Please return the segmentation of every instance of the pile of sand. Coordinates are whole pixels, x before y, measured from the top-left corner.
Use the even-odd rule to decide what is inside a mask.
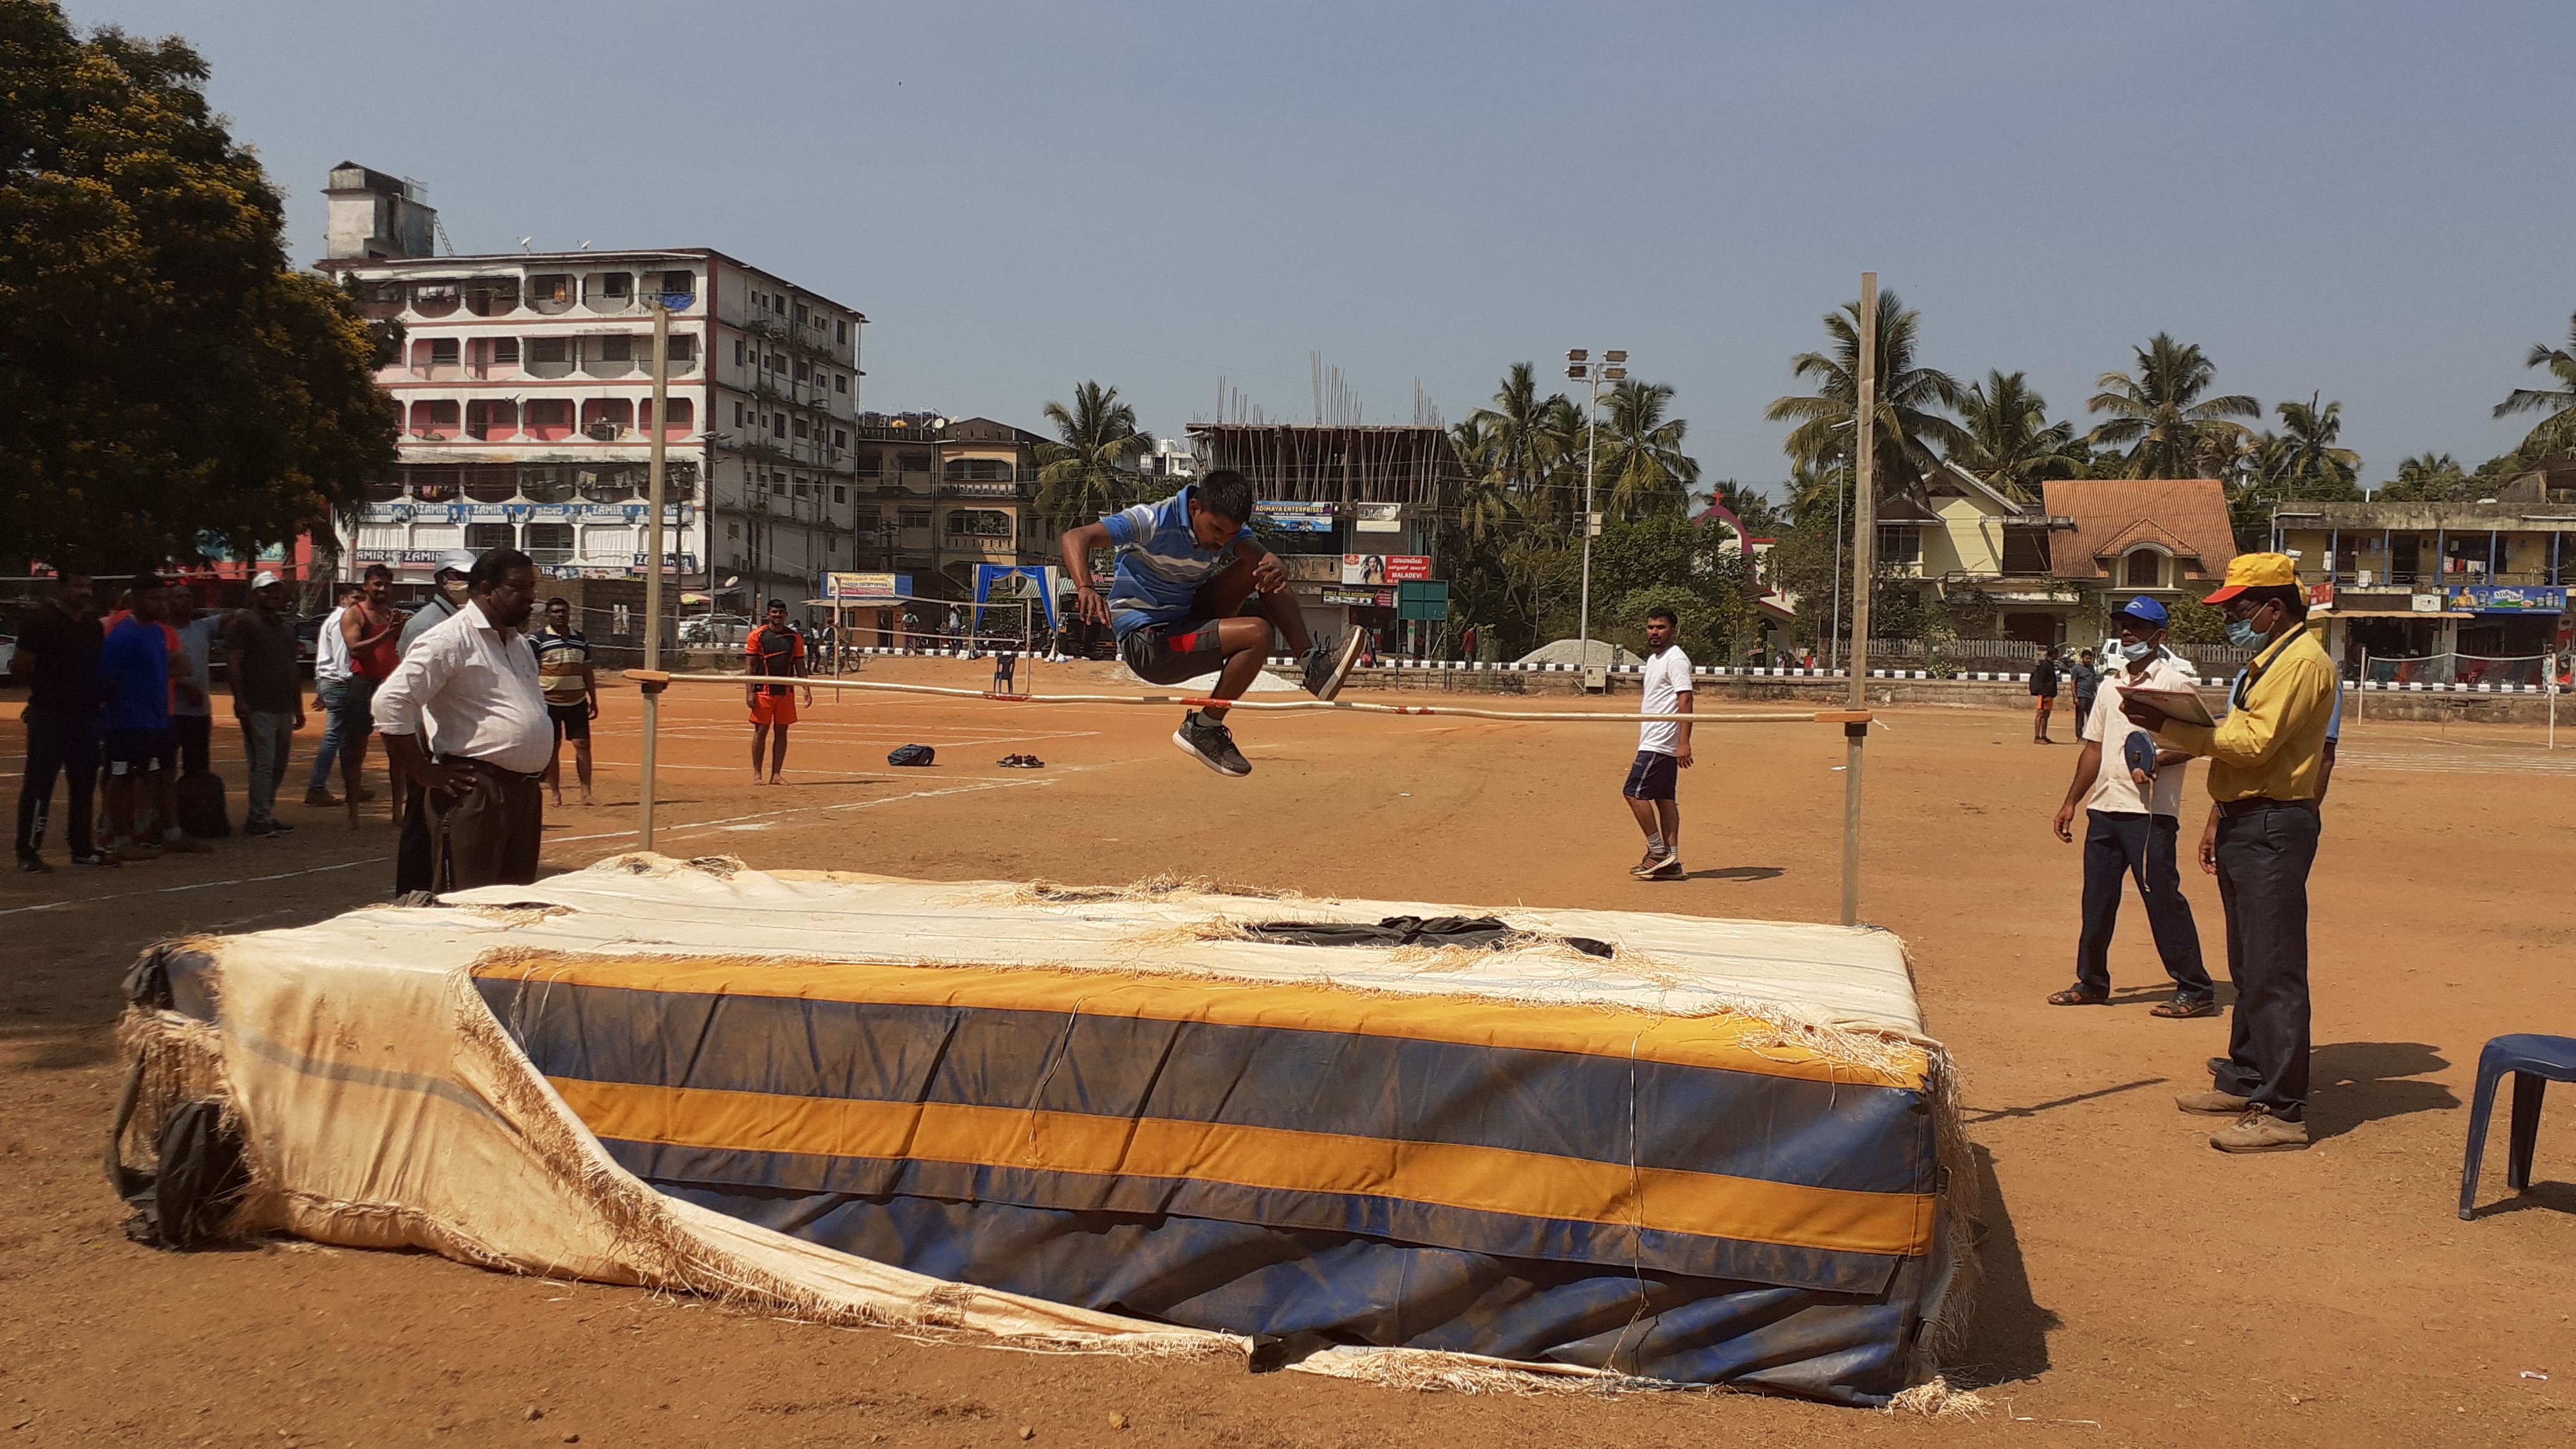
[[[1589,641],[1588,655],[1582,643],[1570,639],[1554,641],[1522,657],[1517,663],[1540,665],[1549,664],[1573,666],[1586,663],[1606,667],[1614,665],[1642,665],[1644,659],[1608,641],[1597,638]]]

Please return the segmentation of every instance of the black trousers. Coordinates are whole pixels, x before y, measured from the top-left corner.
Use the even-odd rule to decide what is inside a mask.
[[[2136,879],[2159,956],[2179,992],[2201,999],[2213,997],[2215,988],[2206,970],[2193,912],[2182,890],[2177,860],[2179,824],[2175,816],[2089,811],[2083,861],[2082,922],[2076,961],[2077,984],[2087,992],[2106,993],[2111,985],[2107,959],[2121,902],[2124,878]]]
[[[418,890],[442,893],[495,884],[527,884],[536,880],[541,841],[543,803],[541,777],[504,771],[471,759],[461,761],[478,772],[473,786],[459,796],[440,795],[407,780],[406,810],[397,855],[396,895]]]
[[[2284,1121],[2301,1121],[2309,1092],[2311,1041],[2307,881],[2319,842],[2318,814],[2303,804],[2266,802],[2266,807],[2220,817],[2215,845],[2219,885],[2225,913],[2229,971],[2238,993],[2232,1019],[2227,1069],[2212,1075],[2216,1090],[2246,1097]]]
[[[178,742],[180,774],[204,773],[210,770],[212,717],[175,714],[171,718]]]
[[[47,831],[50,803],[58,775],[67,775],[69,802],[66,833],[74,856],[93,854],[94,799],[100,764],[100,728],[97,714],[74,716],[32,709],[26,710],[27,750],[15,824],[16,852],[21,859],[39,855]]]

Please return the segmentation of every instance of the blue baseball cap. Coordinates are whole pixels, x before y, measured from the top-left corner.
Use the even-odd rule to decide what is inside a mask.
[[[2164,628],[2169,626],[2168,610],[2160,603],[2145,596],[2136,596],[2118,612],[2122,615],[2133,618],[2157,628]]]

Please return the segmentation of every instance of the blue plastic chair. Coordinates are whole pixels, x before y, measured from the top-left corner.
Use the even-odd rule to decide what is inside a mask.
[[[2508,1071],[2514,1075],[2507,1177],[2507,1186],[2518,1191],[2528,1187],[2546,1082],[2576,1082],[2576,1038],[2531,1034],[2514,1034],[2491,1038],[2481,1053],[2469,1127],[2459,1206],[2460,1218],[2471,1219],[2491,1112],[2499,1079]]]

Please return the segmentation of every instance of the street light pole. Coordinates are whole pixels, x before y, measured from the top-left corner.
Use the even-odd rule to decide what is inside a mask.
[[[1597,468],[1597,419],[1599,386],[1603,380],[1618,381],[1626,379],[1626,352],[1618,350],[1604,351],[1602,364],[1590,363],[1588,349],[1572,349],[1567,352],[1569,378],[1589,383],[1589,402],[1587,414],[1586,477],[1583,516],[1582,576],[1579,603],[1578,644],[1580,666],[1584,671],[1587,688],[1590,680],[1589,635],[1589,592],[1592,539],[1597,529],[1598,514],[1595,509],[1595,487]]]

